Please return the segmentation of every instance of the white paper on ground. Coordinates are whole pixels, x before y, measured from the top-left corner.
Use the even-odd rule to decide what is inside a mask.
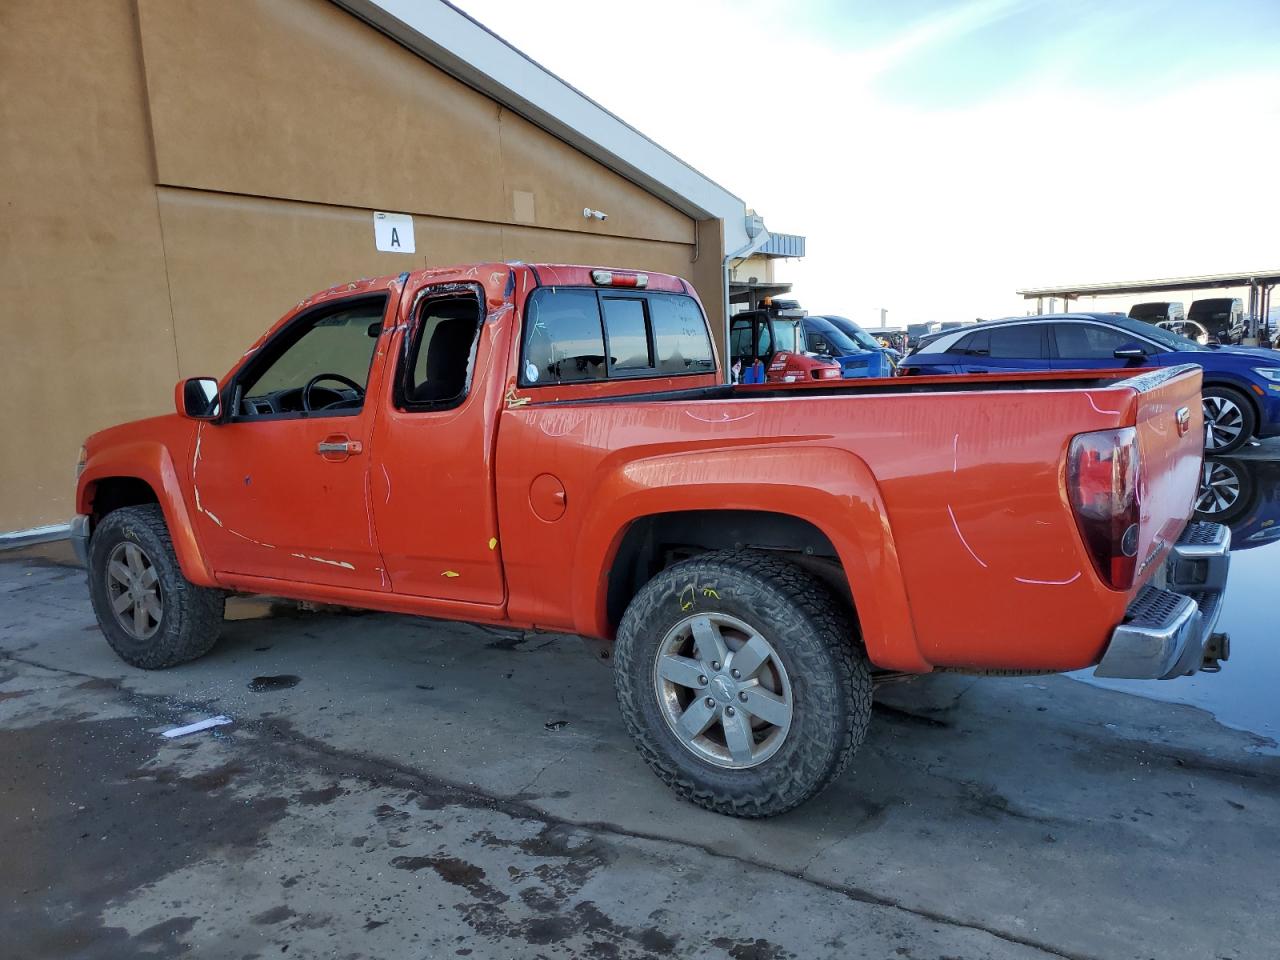
[[[162,735],[167,738],[175,738],[198,732],[215,727],[232,723],[232,718],[224,715],[218,715],[198,722],[164,731]]]

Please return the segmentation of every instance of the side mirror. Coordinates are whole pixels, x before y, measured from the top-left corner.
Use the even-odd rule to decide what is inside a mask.
[[[221,411],[217,380],[205,377],[187,379],[178,383],[175,393],[177,411],[180,415],[197,420],[213,420],[219,418]]]
[[[1147,355],[1146,351],[1141,347],[1134,345],[1116,349],[1113,354],[1116,359],[1127,360],[1139,360],[1144,359]]]

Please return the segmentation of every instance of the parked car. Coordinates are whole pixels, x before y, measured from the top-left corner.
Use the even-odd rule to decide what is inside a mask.
[[[1185,320],[1163,321],[1154,324],[1160,328],[1191,340],[1203,346],[1210,344],[1211,338],[1207,330],[1197,322]]]
[[[1144,322],[1159,325],[1169,322],[1173,323],[1180,322],[1186,319],[1184,307],[1181,302],[1162,302],[1137,303],[1127,312],[1130,318]]]
[[[834,315],[823,315],[811,319],[824,321],[837,328],[861,354],[882,354],[881,358],[866,357],[867,376],[877,377],[884,376],[892,376],[896,369],[896,361],[901,358],[901,353],[892,347],[882,342],[863,329],[859,324],[845,317]]]
[[[1197,518],[1228,525],[1232,531],[1231,546],[1232,551],[1249,549],[1280,540],[1280,462],[1260,459],[1228,457],[1206,457],[1202,469],[1202,479],[1195,506]]]
[[[670,275],[576,266],[485,263],[345,283],[302,300],[218,379],[190,378],[175,387],[176,413],[109,428],[88,438],[78,466],[73,543],[87,565],[91,603],[107,641],[130,666],[161,669],[202,656],[217,642],[227,592],[257,593],[378,610],[585,635],[609,662],[623,718],[647,764],[680,795],[720,813],[758,818],[793,808],[836,780],[867,733],[876,672],[1096,670],[1107,677],[1170,678],[1215,665],[1223,650],[1213,634],[1228,560],[1224,527],[1188,524],[1200,473],[1200,370],[1190,365],[1141,372],[950,377],[916,382],[830,379],[748,386],[725,384],[702,308],[686,282]],[[503,682],[475,696],[503,699]]]
[[[1245,337],[1245,323],[1242,301],[1237,298],[1209,298],[1193,301],[1187,313],[1186,319],[1197,323],[1208,331],[1211,340],[1224,344],[1239,344]]]
[[[1077,313],[989,321],[969,330],[932,336],[900,364],[899,374],[962,373],[1050,370],[1100,370],[1126,366],[1155,368],[1194,362],[1203,369],[1203,407],[1205,426],[1205,450],[1222,455],[1239,449],[1251,439],[1280,435],[1280,357],[1274,351],[1212,345],[1205,346],[1152,325],[1113,314]]]

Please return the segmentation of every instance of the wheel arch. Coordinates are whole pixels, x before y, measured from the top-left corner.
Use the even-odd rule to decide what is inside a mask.
[[[1217,387],[1229,389],[1244,396],[1249,403],[1255,417],[1255,423],[1260,424],[1263,419],[1263,413],[1260,401],[1246,380],[1233,378],[1219,374],[1206,374],[1202,378],[1202,390],[1211,387]]]
[[[918,648],[898,556],[883,500],[868,466],[848,451],[829,447],[782,445],[751,450],[698,451],[628,461],[612,469],[596,489],[578,541],[573,615],[579,633],[612,640],[623,611],[643,583],[674,560],[699,552],[743,546],[785,553],[849,598],[870,660],[885,668],[927,673],[930,667]]]
[[[217,586],[198,544],[173,458],[166,445],[156,442],[137,442],[106,449],[90,457],[77,483],[76,512],[89,516],[91,532],[108,513],[123,507],[154,503],[160,505],[183,575],[198,586]]]

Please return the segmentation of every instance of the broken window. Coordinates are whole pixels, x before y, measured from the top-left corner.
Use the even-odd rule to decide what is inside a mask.
[[[469,390],[483,317],[480,299],[476,294],[429,298],[422,306],[397,394],[397,405],[404,409],[446,409],[461,404]]]

